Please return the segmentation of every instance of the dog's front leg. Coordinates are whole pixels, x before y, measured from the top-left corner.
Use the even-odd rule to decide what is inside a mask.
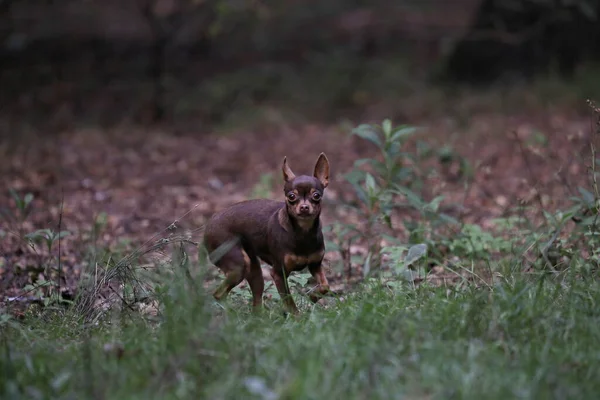
[[[321,299],[323,295],[325,295],[330,292],[329,284],[324,272],[321,262],[309,265],[309,271],[317,283],[317,289],[310,294],[311,301],[315,303]]]
[[[287,281],[286,277],[283,277],[279,271],[283,271],[284,269],[275,267],[271,269],[271,275],[281,298],[284,303],[289,310],[294,314],[299,314],[299,311],[291,295]]]

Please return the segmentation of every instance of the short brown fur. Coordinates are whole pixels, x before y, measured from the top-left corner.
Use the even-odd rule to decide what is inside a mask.
[[[329,163],[325,154],[321,153],[316,163],[312,176],[302,175],[296,176],[288,165],[285,156],[282,167],[285,202],[262,199],[244,201],[233,205],[214,215],[207,223],[204,236],[204,244],[211,255],[211,260],[225,275],[225,280],[212,295],[218,300],[224,299],[232,289],[246,279],[251,289],[255,308],[262,306],[262,300],[264,289],[264,281],[260,264],[261,259],[271,266],[271,275],[278,291],[288,309],[294,313],[299,312],[291,296],[287,282],[289,274],[307,268],[318,284],[317,294],[310,297],[314,303],[323,295],[329,292],[329,284],[322,268],[322,262],[325,249],[320,219],[322,195],[329,182]],[[221,246],[232,242],[232,247],[218,260],[213,252]]]

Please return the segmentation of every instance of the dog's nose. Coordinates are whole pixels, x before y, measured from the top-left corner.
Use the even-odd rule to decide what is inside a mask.
[[[310,209],[309,205],[303,204],[304,205],[300,205],[300,212],[306,212],[306,213],[310,211]]]

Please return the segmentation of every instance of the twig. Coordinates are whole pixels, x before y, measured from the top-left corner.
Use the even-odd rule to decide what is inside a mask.
[[[132,305],[129,304],[115,289],[111,286],[109,286],[109,289],[121,300],[122,304],[126,305],[131,311],[135,311],[135,310]]]
[[[591,150],[592,164],[591,169],[593,186],[595,195],[596,195],[596,199],[600,199],[600,195],[598,187],[597,179],[596,174],[596,151],[593,142],[591,142],[590,145]]]
[[[558,226],[555,232],[551,238],[542,249],[541,253],[543,258],[547,265],[551,270],[553,272],[557,272],[554,267],[550,261],[548,257],[548,252],[550,248],[557,238],[561,230],[562,226]]]
[[[598,187],[596,172],[596,150],[594,144],[593,133],[600,134],[600,109],[590,100],[588,100],[588,105],[592,108],[593,112],[596,116],[596,129],[595,133],[592,127],[592,138],[590,142],[591,153],[592,161],[591,169],[592,179],[592,184],[594,189],[595,197],[594,201],[593,210],[595,214],[594,219],[592,226],[595,230],[599,215],[598,204],[600,197],[600,193]]]
[[[26,295],[36,290],[41,287],[48,285],[48,283],[49,282],[45,281],[41,283],[36,285],[32,285],[33,287],[26,291],[13,298],[11,301],[17,301],[24,297]]]
[[[116,266],[120,265],[121,263],[139,255],[143,247],[147,245],[151,242],[157,237],[166,231],[171,230],[175,227],[176,229],[177,224],[180,220],[184,218],[198,207],[199,207],[199,204],[196,204],[182,216],[167,226],[167,227],[155,234],[149,239],[136,248],[130,255],[124,257],[116,263]],[[162,245],[167,243],[170,241],[163,242],[162,240],[157,244]],[[155,244],[153,248],[157,245]]]
[[[197,204],[180,217],[137,247],[129,254],[115,262],[108,260],[106,264],[109,268],[103,268],[100,272],[97,263],[93,280],[87,297],[81,303],[81,310],[86,314],[91,311],[93,304],[92,298],[97,297],[101,288],[117,277],[121,281],[128,281],[137,287],[142,287],[147,286],[137,276],[131,265],[134,259],[163,248],[167,245],[177,243],[185,243],[199,245],[195,241],[191,240],[185,235],[175,235],[165,238],[156,239],[158,236],[166,232],[175,230],[179,221],[184,218],[200,205]],[[113,288],[109,286],[110,290],[114,292],[127,307],[134,311],[131,304],[127,303]],[[203,227],[193,230],[193,232],[201,232],[204,228]]]
[[[64,192],[61,187],[61,205],[59,214],[58,229],[58,266],[57,289],[57,296],[61,296],[61,290],[62,268],[61,254],[62,255],[61,249],[62,237],[61,233],[62,227],[62,223],[64,204]]]
[[[348,284],[351,280],[352,274],[351,251],[350,251],[352,240],[353,239],[349,237],[347,240],[347,246],[344,248],[343,244],[340,249],[340,252],[342,257],[344,269],[346,272],[346,279]]]

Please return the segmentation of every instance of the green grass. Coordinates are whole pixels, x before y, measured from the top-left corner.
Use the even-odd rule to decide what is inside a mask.
[[[164,306],[158,320],[150,321],[133,312],[121,312],[97,325],[86,326],[71,314],[58,311],[31,316],[19,324],[4,322],[0,390],[4,398],[48,398],[173,399],[182,398],[239,399],[308,399],[341,398],[359,399],[422,398],[500,399],[513,398],[595,398],[600,391],[600,352],[596,349],[600,338],[600,284],[595,280],[575,276],[576,266],[563,277],[511,275],[495,286],[480,288],[468,284],[445,288],[401,286],[393,291],[375,284],[365,286],[342,301],[332,303],[328,308],[304,306],[300,318],[285,318],[277,301],[267,303],[269,308],[261,315],[252,315],[247,305],[232,297],[224,310],[204,293],[192,291],[177,279],[171,281],[161,299]],[[124,349],[122,359],[107,353],[104,346],[121,342]]]
[[[55,306],[51,296],[43,308],[29,310],[19,322],[0,311],[0,399],[268,399],[499,399],[596,398],[600,390],[600,352],[596,350],[600,337],[600,281],[598,277],[597,187],[594,179],[589,190],[582,188],[571,210],[545,214],[546,223],[538,226],[519,217],[501,220],[507,231],[482,230],[478,226],[459,224],[461,228],[453,231],[442,229],[452,219],[438,212],[439,198],[427,201],[406,188],[401,177],[410,175],[401,162],[371,162],[375,175],[355,173],[351,182],[369,229],[357,231],[363,239],[378,235],[378,222],[397,200],[391,194],[401,191],[420,214],[418,224],[406,225],[412,244],[428,244],[418,258],[403,244],[373,251],[389,254],[389,270],[366,275],[362,285],[324,307],[311,305],[295,290],[306,283],[306,275],[289,277],[302,312],[299,317],[286,317],[272,287],[267,291],[275,300],[266,300],[267,309],[258,315],[249,312],[248,289],[237,289],[225,304],[218,305],[200,283],[206,266],[200,262],[192,267],[183,245],[191,243],[185,235],[159,234],[128,255],[107,251],[107,261],[92,258],[90,270],[82,272],[80,296],[74,307]],[[418,286],[402,278],[408,258],[420,273],[432,262],[448,271],[456,269],[477,280],[464,279],[452,286],[434,287],[426,282]],[[402,138],[408,131],[385,120],[379,135],[363,126],[356,134],[378,145],[383,160],[402,160]],[[94,304],[107,289],[112,284],[118,301],[103,315]],[[153,269],[140,261],[148,253],[158,252],[164,257],[169,246],[174,245],[170,262],[159,256]],[[139,311],[140,296],[147,296],[159,306],[157,316]],[[265,177],[254,191],[268,193],[271,184]],[[578,215],[579,227],[567,232],[562,229]],[[27,210],[26,202],[14,197],[19,210]],[[355,230],[334,229],[334,238]],[[48,253],[58,235],[47,236]],[[207,256],[199,247],[199,261]]]

